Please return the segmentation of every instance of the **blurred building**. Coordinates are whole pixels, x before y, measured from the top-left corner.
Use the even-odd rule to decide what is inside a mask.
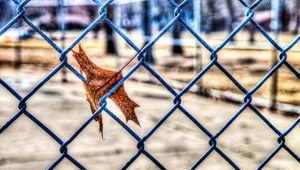
[[[14,10],[13,5],[11,1],[4,0],[0,0],[0,28],[4,26],[10,19],[12,19],[15,13],[15,8]]]
[[[241,19],[244,15],[246,10],[238,0],[202,0],[201,7],[198,8],[201,10],[201,27],[203,31],[211,32],[223,30],[233,26],[233,27],[240,23]],[[99,9],[92,0],[63,0],[65,6],[64,10],[66,14],[65,18],[67,29],[82,29],[86,27],[99,15],[98,12]],[[144,0],[115,0],[114,4],[120,14],[115,14],[116,19],[115,22],[120,26],[129,30],[138,29],[142,29],[144,26],[142,19],[145,12],[142,4]],[[57,24],[59,21],[60,17],[57,17],[57,5],[60,0],[32,0],[25,6],[27,7],[26,16],[39,23],[42,28],[47,29],[58,29]],[[154,28],[162,29],[166,25],[174,18],[174,7],[166,0],[151,0],[151,12]],[[299,15],[300,0],[284,0],[284,6],[281,19],[283,28],[283,30],[287,30],[289,28],[293,30],[298,30],[300,13]],[[15,14],[16,9],[11,0],[0,0],[0,25],[1,27],[11,19]],[[183,18],[189,23],[193,23],[193,1],[192,1],[183,9],[184,13]],[[263,0],[255,9],[256,15],[259,15],[259,11],[271,11],[271,0]],[[268,22],[262,24],[267,30],[269,24]],[[246,0],[250,3],[254,3],[254,0]],[[231,6],[227,4],[231,2]],[[269,16],[269,21],[272,19]],[[230,10],[231,8],[235,10]]]
[[[29,4],[27,5],[30,6],[56,6],[60,0],[31,0]],[[63,0],[64,5],[69,6],[88,5],[95,5],[95,3],[91,0]]]

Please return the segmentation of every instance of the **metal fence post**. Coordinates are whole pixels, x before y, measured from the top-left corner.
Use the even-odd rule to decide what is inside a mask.
[[[65,5],[64,0],[57,0],[57,5],[58,3],[57,10],[57,15],[60,17],[57,17],[57,24],[60,29],[60,36],[61,48],[64,49],[65,49],[65,32],[66,28],[65,23]],[[65,67],[62,70],[62,82],[66,83],[67,81],[68,83],[67,75],[67,71]]]
[[[194,0],[193,3],[194,22],[195,30],[196,32],[197,30],[198,34],[201,34],[202,22],[202,0]],[[195,40],[195,47],[196,45],[195,51],[196,55],[195,56],[195,66],[194,71],[196,76],[200,71],[201,71],[203,66],[202,61],[203,63],[202,59],[201,46],[198,40]],[[203,79],[200,79],[197,84],[198,92],[200,95],[203,91]]]
[[[280,21],[281,7],[283,7],[283,1],[281,0],[272,0],[272,13],[273,15],[271,25],[271,29],[274,36],[274,39],[277,43],[279,39],[280,28],[281,26]],[[276,110],[277,106],[277,100],[278,82],[278,72],[275,72],[272,77],[271,79],[270,94],[270,109],[272,110]],[[277,56],[278,58],[278,50],[274,47],[272,51],[272,61],[271,68],[272,68],[276,65],[278,61]]]
[[[150,38],[151,40],[152,32],[152,25],[153,21],[152,12],[152,5],[151,0],[145,0],[144,2],[143,0],[144,16],[143,20],[144,24],[144,30],[145,42],[147,42]],[[152,48],[150,48],[146,53],[146,57],[145,59],[148,63],[153,64],[155,63],[155,60],[153,55]]]
[[[15,43],[15,55],[14,64],[13,64],[15,68],[15,69],[19,69],[21,67],[22,61],[22,53],[21,44],[22,40],[17,40]]]

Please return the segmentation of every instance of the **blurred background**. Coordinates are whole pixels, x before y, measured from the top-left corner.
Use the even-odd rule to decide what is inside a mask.
[[[36,84],[60,63],[59,58],[60,54],[44,39],[23,21],[19,20],[6,32],[0,36],[0,76],[25,96]],[[169,83],[178,90],[184,88],[210,61],[210,52],[186,29],[178,22],[160,38],[146,54],[146,61]],[[52,129],[66,140],[90,115],[88,105],[83,99],[83,90],[79,88],[82,82],[71,72],[64,68],[30,101],[29,109]],[[252,89],[274,66],[278,62],[280,53],[264,36],[259,30],[249,23],[238,32],[225,47],[218,52],[218,60],[222,66],[248,90]],[[61,48],[65,50],[99,15],[99,8],[93,0],[31,0],[26,6],[26,16]],[[184,96],[184,104],[214,133],[236,112],[243,102],[244,95],[224,73],[214,66],[189,90],[190,94]],[[107,9],[107,17],[139,47],[159,34],[161,30],[169,24],[174,17],[175,7],[167,0],[115,0]],[[46,167],[59,155],[57,144],[52,146],[53,141],[44,136],[39,136],[42,132],[28,119],[24,126],[20,119],[0,137],[0,153],[9,153],[0,155],[0,169],[39,169],[39,162]],[[214,49],[220,45],[236,27],[244,21],[247,10],[238,0],[192,0],[183,9],[183,19]],[[152,139],[153,145],[149,148],[172,169],[187,169],[208,149],[207,138],[203,133],[199,136],[199,129],[195,128],[185,116],[174,117],[158,135]],[[300,115],[300,79],[286,67],[282,66],[253,96],[253,104],[258,107],[283,131]],[[250,110],[229,131],[233,134],[225,133],[222,148],[238,162],[243,169],[254,169],[276,147],[276,135],[262,121],[257,125],[258,118]],[[107,140],[102,140],[96,135],[97,125],[93,123],[84,137],[80,137],[81,141],[74,145],[73,153],[93,169],[119,169],[136,150],[134,140],[126,141],[134,147],[128,148],[118,141],[131,138],[121,129],[107,127]],[[141,136],[154,126],[172,105],[173,96],[160,86],[160,82],[146,69],[140,68],[128,81],[128,92],[142,106],[138,111],[145,128],[133,127]],[[263,0],[254,10],[255,14],[253,18],[281,47],[286,47],[299,36],[300,16],[300,0]],[[117,71],[137,52],[105,22],[100,22],[81,42],[88,55],[98,66]],[[17,112],[18,102],[1,85],[0,90],[1,97],[0,122],[1,126]],[[1,29],[17,15],[17,8],[14,2],[9,0],[0,0],[0,25]],[[299,163],[285,152],[268,165],[269,169],[300,169]],[[300,70],[299,54],[300,50],[299,41],[287,54],[289,62],[296,70]],[[230,166],[221,157],[214,153],[203,167],[217,169]],[[296,153],[300,153],[296,143],[300,142],[298,124],[290,144]],[[145,156],[141,162],[135,164],[133,169],[156,168],[149,160],[144,166]],[[182,143],[166,146],[171,140],[180,140],[184,138],[192,139]],[[78,70],[78,65],[69,53],[68,62]],[[124,71],[123,75],[131,69],[138,60],[134,60]],[[68,163],[63,163],[60,168],[72,169]],[[174,135],[168,139],[161,137],[170,132]],[[108,118],[111,125],[118,126],[113,120]],[[23,155],[16,154],[26,146]],[[114,164],[115,158],[120,158],[121,162]],[[41,158],[44,152],[51,156]],[[111,103],[116,113],[120,111]],[[74,125],[66,128],[66,122]],[[32,139],[33,134],[41,140]],[[248,0],[247,3],[252,4],[255,0]],[[163,103],[165,107],[155,108]],[[265,136],[273,136],[265,141]],[[203,113],[197,115],[199,108]],[[175,0],[176,4],[183,1]],[[260,130],[262,125],[266,130]],[[256,141],[262,141],[259,146]],[[225,143],[232,139],[234,142]],[[17,136],[23,138],[15,140]],[[103,145],[105,149],[97,147]],[[177,163],[176,159],[183,159]]]

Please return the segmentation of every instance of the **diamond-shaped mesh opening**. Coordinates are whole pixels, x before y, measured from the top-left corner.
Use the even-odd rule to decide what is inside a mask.
[[[59,145],[46,133],[41,129],[25,115],[22,115],[13,123],[2,133],[1,132],[0,141],[1,141],[0,148],[1,153],[7,153],[5,154],[1,154],[0,159],[4,162],[3,166],[0,165],[1,169],[5,169],[9,168],[16,169],[21,169],[25,162],[28,167],[34,169],[41,166],[47,167],[52,161],[54,159],[59,156],[59,152],[57,152]],[[39,161],[39,164],[35,163]]]
[[[143,83],[135,82],[127,82],[130,83],[128,87],[131,85],[137,85],[142,87],[138,89],[132,89],[129,88],[129,93],[131,93],[134,98],[137,103],[139,103],[140,107],[136,109],[137,113],[137,115],[140,119],[141,127],[135,126],[134,125],[134,129],[139,135],[143,136],[147,134],[162,118],[164,116],[165,116],[168,111],[173,107],[172,96],[165,88],[160,86],[161,85],[151,85]],[[162,105],[164,106],[162,107],[158,107]]]
[[[195,99],[196,94],[185,94],[182,98],[182,104],[181,104],[186,110],[206,128],[213,134],[217,133],[222,126],[231,118],[242,105],[240,104],[234,105],[228,105],[222,102],[221,100],[215,99],[199,98]],[[213,107],[209,104],[207,103],[213,103],[214,107]],[[226,110],[222,109],[222,108],[226,107]]]
[[[224,132],[219,138],[220,148],[224,148],[224,152],[231,156],[232,154],[232,159],[236,162],[243,162],[243,164],[239,164],[242,169],[252,169],[247,166],[250,165],[257,168],[261,162],[257,160],[263,159],[268,156],[271,151],[278,145],[277,140],[276,142],[278,136],[270,129],[268,127],[254,112],[247,108]],[[261,142],[255,142],[259,140]]]
[[[208,149],[207,136],[200,130],[180,111],[176,110],[164,123],[146,142],[147,149],[156,157],[156,155],[164,166],[165,164],[167,169],[172,169],[175,167],[180,165],[181,169],[186,169],[190,168],[199,157]],[[162,136],[166,136],[168,134],[166,138],[162,138]]]
[[[100,133],[98,133],[99,125],[93,121],[90,125],[86,127],[82,133],[68,146],[69,151],[72,155],[76,156],[84,166],[88,169],[104,169],[108,168],[119,169],[134,155],[137,150],[136,145],[136,140],[133,139],[132,136],[119,125],[110,117],[105,113],[103,111],[104,131],[104,138],[102,138]],[[90,115],[89,111],[86,110],[80,114]],[[131,128],[137,125],[129,124]]]
[[[77,88],[83,82],[75,81],[71,80],[73,85],[67,84],[61,84],[60,75],[57,75],[56,82],[55,79],[52,79],[45,85],[33,96],[30,99],[27,103],[28,111],[30,112],[38,119],[42,122],[58,136],[63,140],[65,140],[69,138],[81,124],[83,124],[85,119],[88,119],[91,115],[89,106],[83,98],[82,88]],[[46,109],[50,107],[52,109]],[[97,131],[97,128],[93,130]]]

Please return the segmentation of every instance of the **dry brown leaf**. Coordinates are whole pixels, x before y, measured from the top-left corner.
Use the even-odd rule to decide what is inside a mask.
[[[86,77],[86,82],[84,83],[84,87],[86,95],[86,98],[90,105],[91,111],[93,114],[100,106],[98,102],[102,96],[106,94],[119,80],[123,78],[122,73],[122,69],[118,72],[113,71],[104,69],[97,66],[90,60],[83,49],[79,43],[79,52],[72,50],[73,56],[76,60],[80,66],[80,73],[82,74],[84,73]],[[135,108],[140,106],[130,99],[126,92],[124,88],[124,84],[122,84],[110,97],[114,103],[118,106],[125,116],[127,122],[131,120],[139,125],[138,119],[135,113]],[[94,120],[99,121],[99,130],[103,137],[103,122],[101,114]]]

